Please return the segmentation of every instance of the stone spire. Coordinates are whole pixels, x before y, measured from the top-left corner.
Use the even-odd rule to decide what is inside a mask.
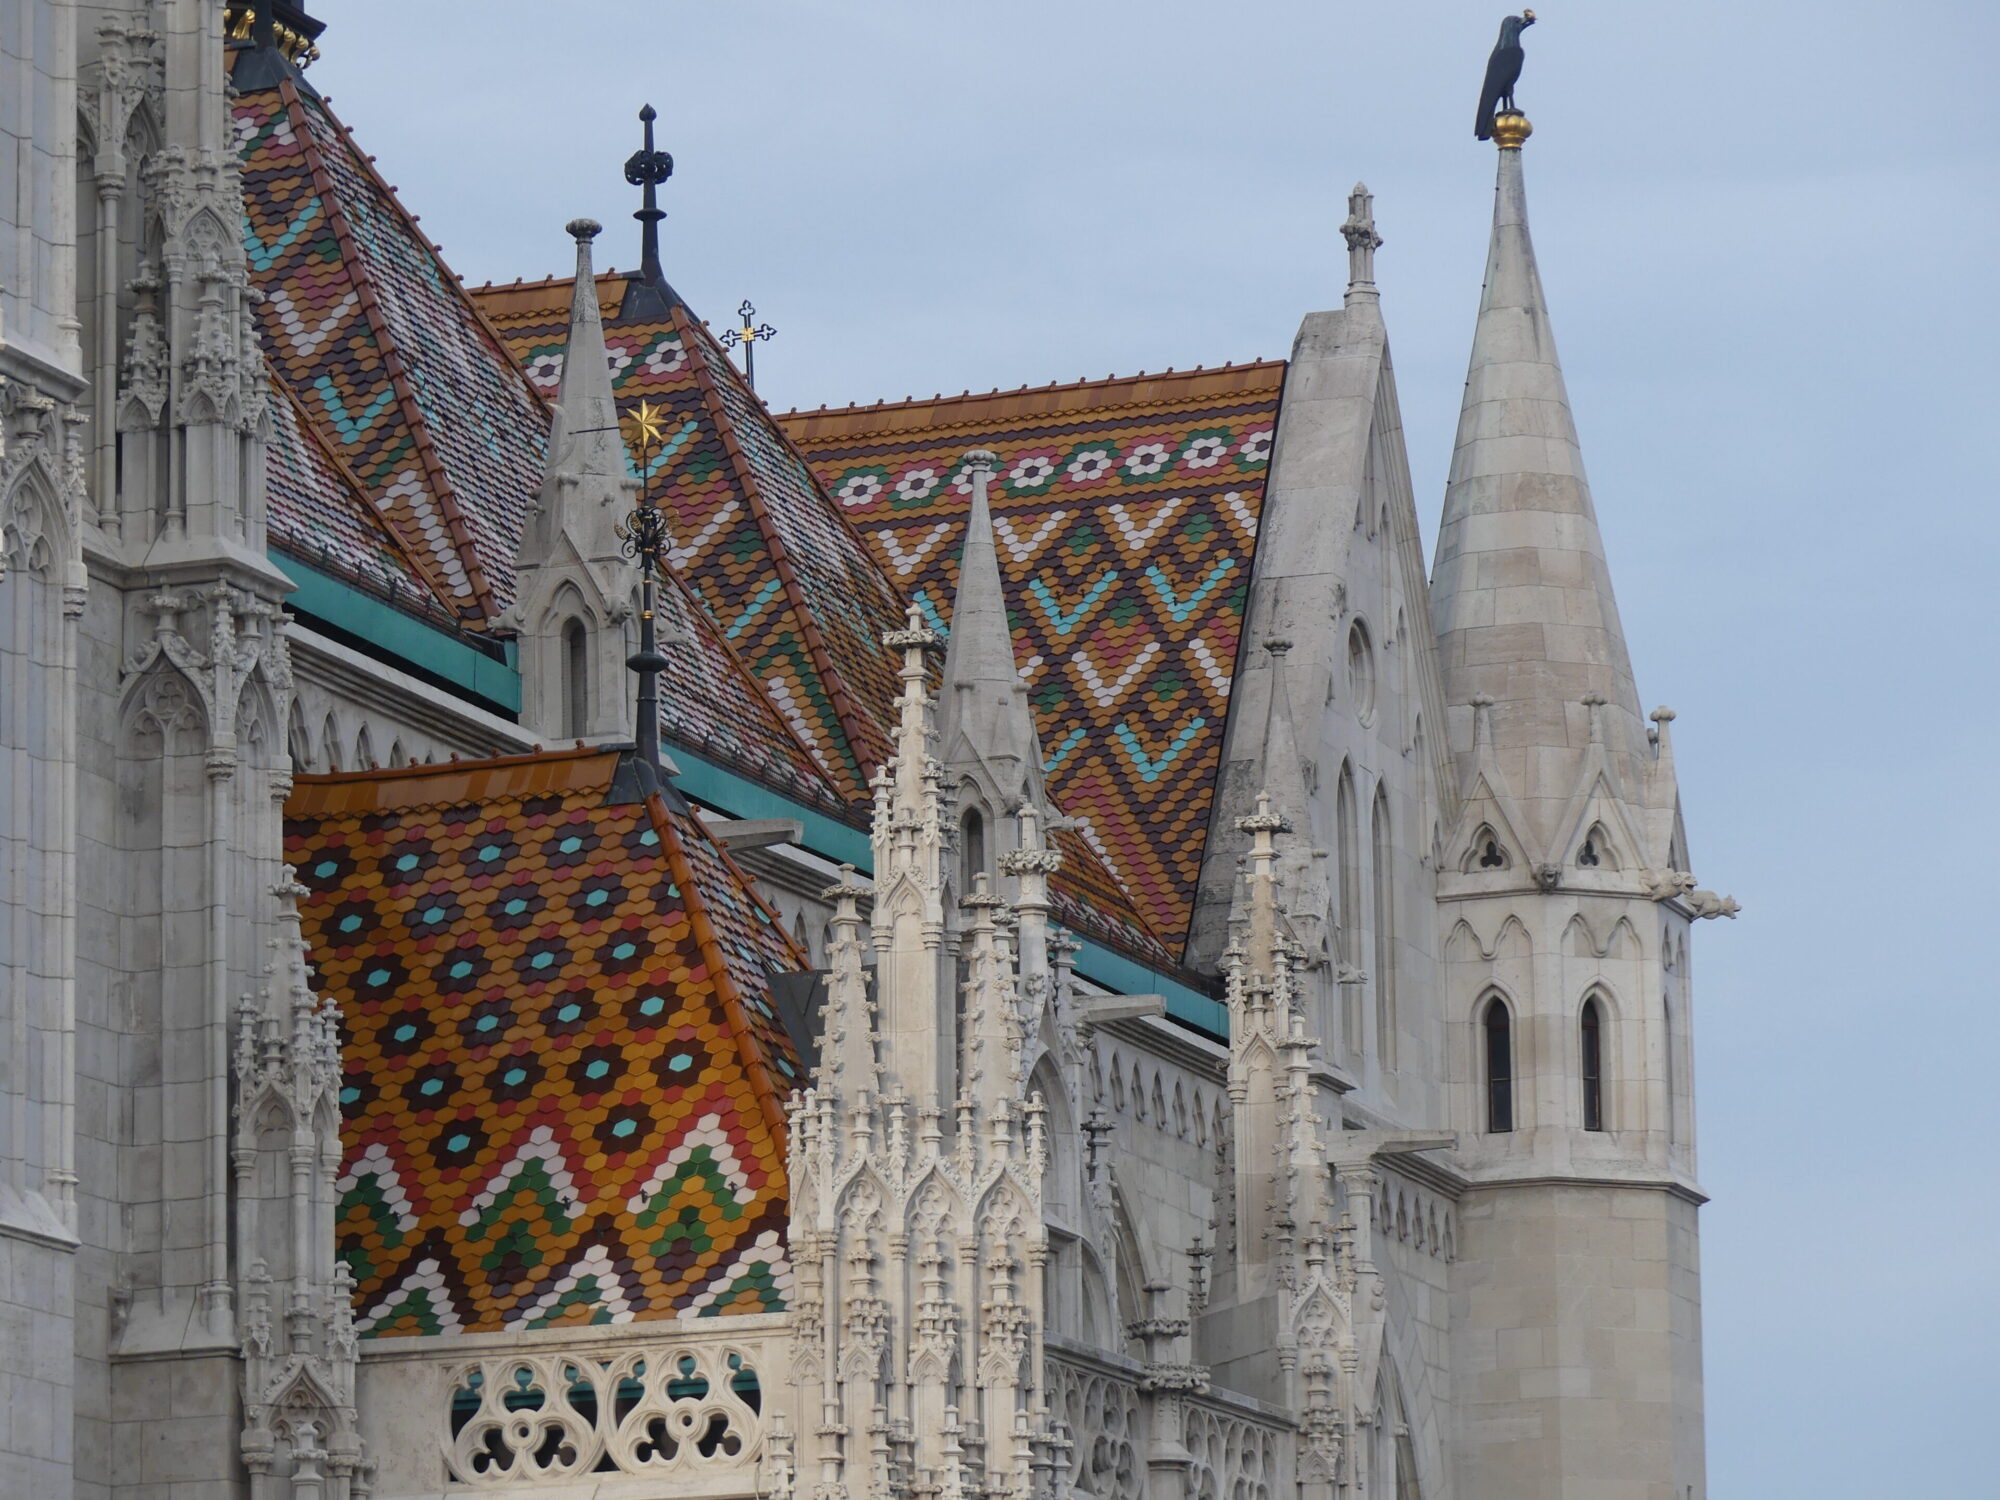
[[[955,784],[970,776],[992,803],[990,824],[1029,801],[1044,802],[1041,748],[1025,685],[1017,670],[990,509],[989,487],[997,459],[991,451],[976,449],[965,454],[965,472],[972,494],[940,695],[942,761]]]
[[[1456,751],[1470,752],[1473,714],[1462,706],[1489,696],[1492,745],[1499,766],[1541,838],[1549,838],[1593,729],[1586,698],[1601,698],[1614,721],[1607,738],[1620,755],[1634,755],[1645,740],[1634,683],[1528,227],[1522,166],[1526,120],[1504,115],[1495,132],[1501,146],[1492,240],[1434,566],[1433,609]]]
[[[630,514],[638,486],[627,457],[611,382],[592,260],[592,242],[602,227],[591,219],[576,219],[565,227],[575,241],[576,265],[569,330],[542,488],[516,554],[517,594],[501,623],[518,633],[521,649],[524,725],[549,740],[629,738],[632,732],[625,632],[637,576],[622,544],[618,525]]]
[[[629,464],[618,421],[592,259],[592,245],[602,226],[589,218],[571,220],[564,228],[575,240],[576,258],[566,350],[549,445],[552,466],[573,477],[605,477],[622,484],[629,478]]]

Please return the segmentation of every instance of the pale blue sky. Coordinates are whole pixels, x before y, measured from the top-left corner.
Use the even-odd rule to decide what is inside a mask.
[[[1697,992],[1710,1489],[1716,1500],[1991,1497],[2000,1226],[1992,1169],[2000,1022],[1990,956],[1995,706],[1995,450],[2000,8],[1987,3],[1754,0],[1549,5],[1530,34],[1520,101],[1537,125],[1527,164],[1536,239],[1643,698],[1671,705],[1697,874],[1746,910],[1698,932]],[[1440,503],[1490,218],[1493,150],[1470,139],[1479,77],[1503,7],[1459,0],[1281,2],[800,0],[459,4],[318,0],[330,27],[314,77],[469,282],[566,270],[572,216],[604,220],[603,258],[637,261],[621,166],[649,98],[678,171],[665,193],[667,272],[695,307],[719,322],[746,295],[781,332],[758,361],[774,405],[844,402],[1285,354],[1301,315],[1340,296],[1345,192],[1365,177],[1387,242],[1378,266],[1425,525]]]

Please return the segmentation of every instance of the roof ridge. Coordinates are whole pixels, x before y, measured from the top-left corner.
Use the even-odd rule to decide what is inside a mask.
[[[646,797],[644,805],[661,843],[661,849],[680,891],[689,923],[746,1069],[760,1085],[756,1090],[760,1110],[782,1152],[787,1136],[782,1097],[790,1091],[780,1085],[745,1012],[744,1001],[707,909],[707,902],[664,800],[657,793]],[[755,892],[732,861],[728,866],[748,894]],[[776,926],[790,953],[798,952],[781,925]]]
[[[291,79],[280,79],[278,91],[320,197],[324,212],[341,248],[344,266],[354,285],[360,305],[381,350],[384,367],[402,415],[433,488],[475,599],[490,619],[498,610],[467,519],[457,504],[453,488],[428,434],[428,427],[404,368],[404,359],[382,313],[367,262],[358,251],[298,92]],[[341,137],[354,155],[361,156],[344,132]],[[339,133],[339,123],[328,110],[327,116]],[[378,185],[382,179],[370,169],[369,175]]]
[[[1005,397],[1049,393],[1058,391],[1102,389],[1117,385],[1160,380],[1191,381],[1229,373],[1286,367],[1287,359],[1259,359],[1198,367],[1189,370],[1141,371],[1128,375],[1110,375],[1097,379],[1085,378],[977,392],[967,390],[951,396],[936,392],[931,398],[908,396],[899,401],[879,400],[868,404],[850,403],[845,406],[826,404],[810,408],[799,407],[772,414],[777,421],[818,416],[843,416],[851,413],[904,410],[916,407],[983,402]],[[1148,403],[1130,402],[1096,409],[1115,410]]]
[[[362,150],[351,131],[334,111],[330,97],[319,94],[318,101],[328,121],[347,146],[362,172],[376,185],[405,227],[422,245],[474,316],[487,340],[509,365],[519,371],[522,367],[504,339],[442,254],[442,249],[421,229],[418,216],[410,213],[402,203],[397,188],[386,181],[377,169],[375,156]],[[553,410],[547,400],[522,371],[524,385],[544,412]]]
[[[827,690],[854,763],[856,779],[864,795],[869,771],[862,757],[870,745],[865,723],[860,719],[854,695],[834,661],[815,616],[810,610],[785,544],[771,517],[756,475],[734,431],[734,424],[721,398],[713,371],[705,358],[690,357],[689,366],[715,422],[716,429],[784,591],[799,620],[802,636]],[[669,321],[687,337],[713,338],[683,302],[676,300],[669,312]],[[818,480],[807,465],[806,472],[817,488]]]

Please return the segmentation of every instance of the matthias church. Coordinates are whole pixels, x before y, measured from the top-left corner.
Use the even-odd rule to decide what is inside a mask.
[[[1304,310],[1289,359],[945,398],[773,413],[672,278],[656,202],[671,166],[647,134],[627,165],[639,227],[561,226],[573,276],[467,287],[310,80],[339,35],[292,0],[15,0],[0,15],[0,1103],[0,1494],[41,1500],[402,1500],[493,1492],[552,1500],[1701,1500],[1703,1452],[1690,939],[1735,903],[1696,884],[1677,793],[1672,713],[1638,696],[1528,228],[1529,122],[1505,100],[1493,118],[1494,220],[1435,555],[1424,556],[1376,275],[1373,199],[1357,186],[1320,310]]]

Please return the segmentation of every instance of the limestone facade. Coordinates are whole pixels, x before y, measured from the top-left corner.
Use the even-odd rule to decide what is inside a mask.
[[[1495,231],[1434,577],[1427,576],[1375,274],[1373,199],[1354,193],[1345,305],[1304,318],[1289,368],[1189,963],[1213,977],[1228,1035],[1208,1035],[1078,974],[1048,908],[1056,809],[997,585],[983,455],[967,455],[974,509],[945,659],[918,618],[884,645],[901,663],[897,743],[876,784],[872,882],[816,852],[801,822],[716,820],[825,975],[818,1073],[791,1112],[793,1306],[779,1315],[359,1340],[333,1235],[340,1138],[338,1015],[314,990],[281,843],[292,772],[488,756],[625,732],[634,577],[609,520],[630,493],[591,295],[578,295],[566,378],[539,510],[516,559],[519,713],[283,614],[294,583],[265,551],[265,477],[274,420],[254,326],[227,109],[221,0],[27,0],[0,19],[0,754],[0,1085],[0,1494],[114,1499],[418,1497],[502,1486],[521,1496],[1092,1496],[1097,1500],[1616,1497],[1685,1500],[1703,1495],[1690,934],[1735,903],[1694,887],[1665,709],[1642,719],[1529,240],[1519,144],[1501,149]],[[576,224],[582,289],[594,226]]]

